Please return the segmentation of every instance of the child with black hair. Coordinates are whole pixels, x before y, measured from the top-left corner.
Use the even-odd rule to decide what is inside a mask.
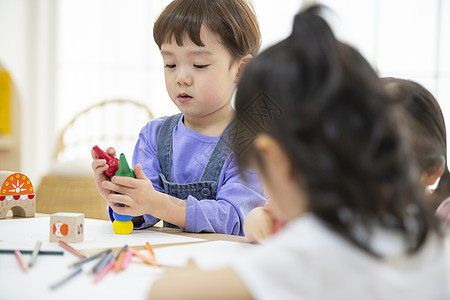
[[[427,191],[427,200],[430,205],[432,210],[450,226],[448,222],[450,215],[449,207],[447,206],[450,201],[443,202],[450,196],[450,175],[447,163],[447,156],[446,129],[445,122],[442,111],[438,102],[432,94],[421,85],[414,81],[389,77],[381,78],[384,85],[390,96],[404,107],[407,113],[408,120],[414,132],[412,136],[413,142],[413,151],[415,154],[421,174],[421,181]],[[430,190],[429,187],[435,185],[439,179],[437,186],[434,190]]]
[[[412,150],[416,158],[421,175],[420,179],[427,192],[427,202],[439,218],[443,220],[450,229],[450,183],[450,175],[447,164],[446,126],[442,111],[438,102],[432,94],[420,84],[411,80],[389,77],[381,79],[390,97],[406,110],[406,124],[412,133],[408,138],[412,143]],[[270,211],[269,201],[265,207],[257,207],[250,212],[244,222],[244,234],[250,241],[260,241],[271,235],[277,230],[276,221]],[[432,190],[428,187],[435,185],[439,179],[436,189]]]
[[[97,158],[96,153],[92,153],[94,160],[92,164],[99,193],[107,200],[110,219],[114,220],[113,211],[119,214],[133,216],[134,229],[142,229],[153,225],[164,219],[164,226],[182,228],[190,232],[211,232],[238,235],[243,235],[242,225],[245,217],[250,210],[266,203],[261,184],[254,171],[245,173],[251,179],[245,184],[239,172],[234,154],[229,146],[230,125],[234,115],[231,101],[237,83],[246,65],[257,52],[260,46],[260,31],[254,11],[246,0],[175,0],[166,7],[156,20],[153,31],[155,41],[161,51],[163,60],[166,88],[171,99],[182,113],[153,120],[141,130],[133,155],[133,162],[136,178],[114,176],[110,180],[103,173],[108,167],[105,160]],[[107,152],[113,156],[116,150],[109,148]]]
[[[419,177],[402,135],[402,126],[391,114],[394,106],[384,89],[379,78],[366,60],[353,48],[337,41],[327,23],[317,13],[317,6],[296,15],[292,35],[256,57],[249,65],[240,80],[236,96],[236,115],[234,149],[239,155],[238,163],[242,169],[253,166],[260,174],[271,202],[271,211],[275,218],[285,223],[281,231],[248,253],[242,254],[232,266],[214,270],[191,270],[183,272],[171,272],[154,282],[149,299],[331,299],[448,299],[443,235],[434,217],[423,207],[424,201],[418,182]],[[265,115],[252,109],[259,101],[264,102],[264,107],[270,107]]]

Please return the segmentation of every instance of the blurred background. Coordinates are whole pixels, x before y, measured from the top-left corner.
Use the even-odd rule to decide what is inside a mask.
[[[162,60],[152,35],[152,29],[155,18],[171,0],[0,0],[0,66],[0,122],[3,126],[3,131],[0,135],[0,170],[11,170],[24,172],[37,184],[53,167],[61,133],[79,112],[96,103],[112,99],[130,99],[147,106],[155,117],[176,113],[177,109],[166,94]],[[319,2],[327,5],[335,12],[331,17],[333,29],[340,38],[359,49],[381,76],[393,76],[415,80],[425,86],[436,96],[442,107],[448,125],[450,112],[450,0],[325,0],[307,2]],[[295,0],[252,0],[259,20],[262,34],[262,50],[287,36],[290,32],[293,18],[305,1]],[[127,121],[118,126],[113,113],[97,122],[86,120],[78,127],[76,136],[84,136],[106,128],[113,131],[117,126],[128,131],[133,137],[134,141],[117,150],[125,153],[130,160],[134,144],[145,121],[134,119],[134,114],[121,111],[121,118]],[[90,148],[66,153],[65,159],[78,156],[84,157],[83,167],[90,169]],[[9,80],[13,85],[13,91],[6,95],[5,85]],[[12,99],[9,108],[5,99]],[[89,147],[97,143],[94,139]],[[100,145],[106,147],[114,144]]]

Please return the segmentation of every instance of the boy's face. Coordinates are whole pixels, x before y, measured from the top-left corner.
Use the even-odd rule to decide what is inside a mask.
[[[165,68],[165,80],[167,92],[174,103],[187,118],[200,118],[214,115],[219,118],[230,112],[230,104],[237,80],[238,67],[238,63],[231,64],[232,58],[229,52],[219,41],[215,34],[214,34],[204,27],[202,28],[200,37],[205,46],[201,47],[196,45],[188,38],[184,39],[184,46],[178,46],[173,38],[170,43],[164,43],[160,46]]]

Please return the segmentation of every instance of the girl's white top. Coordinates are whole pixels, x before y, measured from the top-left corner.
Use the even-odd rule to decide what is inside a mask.
[[[377,230],[372,243],[377,252],[387,255],[384,259],[378,259],[361,250],[345,239],[325,226],[318,218],[310,214],[306,214],[289,223],[276,235],[264,241],[262,245],[240,257],[233,266],[238,275],[256,299],[356,299],[361,300],[378,299],[437,300],[450,299],[448,267],[444,241],[433,234],[427,240],[426,245],[413,255],[404,254],[404,243],[398,234],[384,230]]]

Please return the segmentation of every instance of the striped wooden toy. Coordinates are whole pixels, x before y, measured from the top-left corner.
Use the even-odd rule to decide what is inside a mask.
[[[11,209],[13,216],[30,217],[34,217],[36,208],[35,201],[36,201],[34,189],[31,181],[25,174],[16,172],[0,171],[0,183],[1,187],[0,192],[0,219],[5,219],[8,212]]]

